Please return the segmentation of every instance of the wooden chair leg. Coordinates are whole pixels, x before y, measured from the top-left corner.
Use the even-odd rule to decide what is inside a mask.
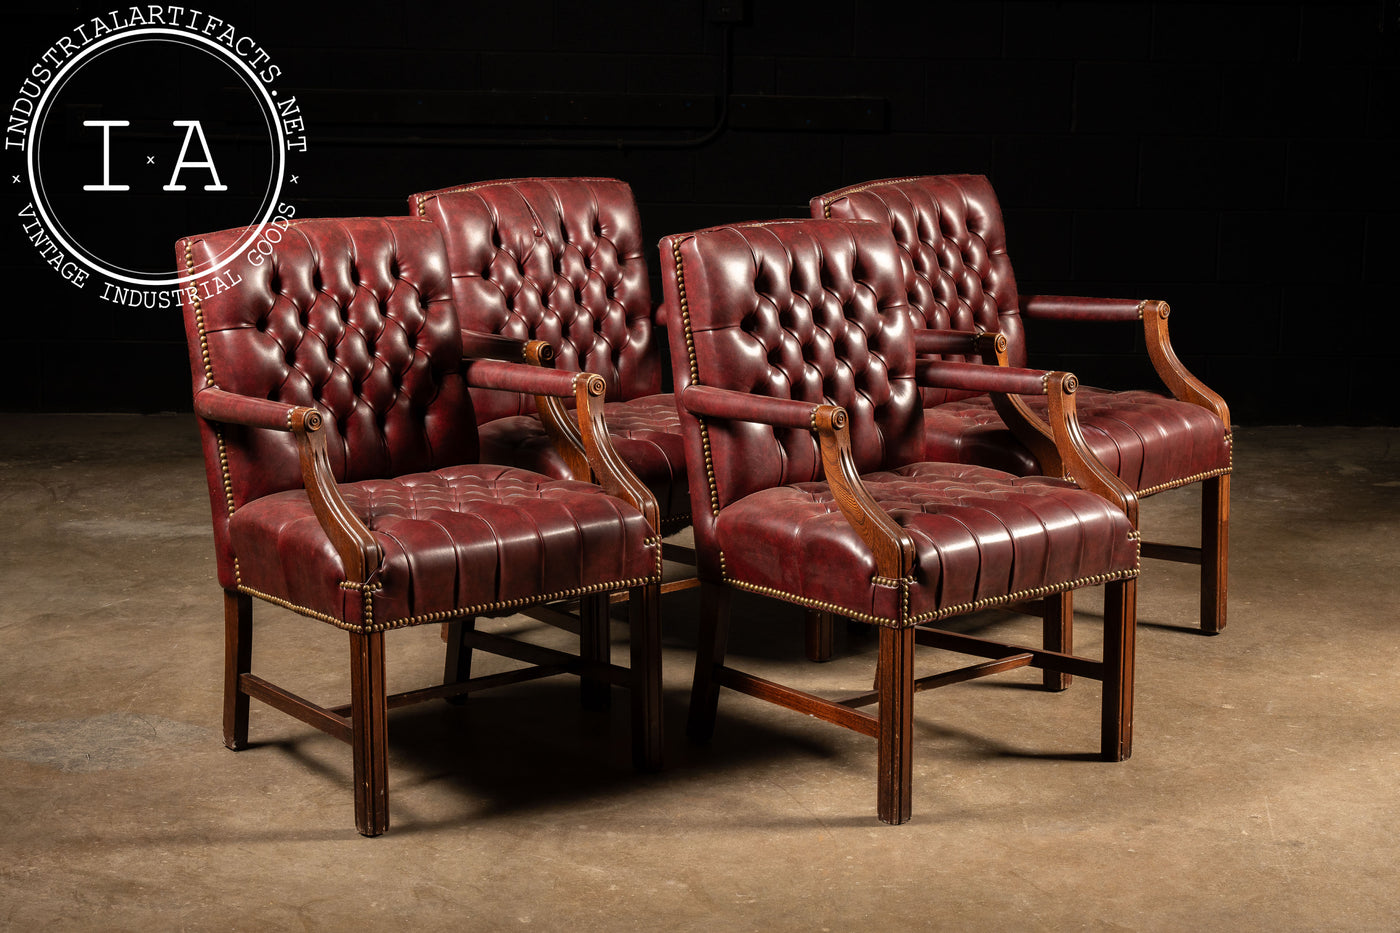
[[[664,743],[662,693],[661,639],[659,612],[659,585],[632,588],[629,601],[631,693],[632,738],[634,767],[642,771],[655,771],[661,769]]]
[[[580,638],[580,657],[594,665],[607,665],[610,661],[610,646],[609,593],[587,595],[581,598],[579,608]],[[585,669],[580,678],[581,701],[584,708],[596,710],[605,709],[610,705],[611,693],[608,681],[597,672]]]
[[[470,679],[473,650],[466,635],[475,630],[477,621],[476,616],[470,616],[443,624],[446,646],[443,681],[444,685],[465,683]],[[464,693],[448,698],[448,702],[457,705],[465,703],[469,695]]]
[[[351,738],[355,791],[355,815],[357,828],[363,836],[377,836],[388,830],[389,823],[387,767],[387,705],[383,632],[364,633],[352,632],[350,636],[351,656]]]
[[[224,595],[226,647],[223,721],[224,745],[233,750],[245,748],[248,743],[250,697],[241,689],[240,676],[251,671],[252,609],[250,597],[244,594],[226,590]]]
[[[1051,595],[1044,600],[1043,643],[1045,650],[1071,654],[1073,650],[1073,591],[1067,591]],[[1048,690],[1059,691],[1067,689],[1072,681],[1072,674],[1047,669],[1042,671],[1044,688]]]
[[[713,733],[717,712],[719,684],[716,674],[724,659],[728,632],[731,596],[729,588],[721,584],[702,582],[700,586],[700,627],[697,646],[696,665],[688,717],[688,735],[696,741],[708,741]]]
[[[1201,615],[1201,630],[1210,634],[1218,633],[1226,627],[1229,504],[1231,476],[1227,474],[1204,481],[1202,493]]]
[[[915,628],[881,627],[879,632],[878,691],[879,695],[878,776],[878,814],[881,821],[891,824],[899,824],[910,820],[912,804],[912,716],[914,689],[913,662],[915,643]]]
[[[806,655],[809,660],[815,662],[827,662],[834,656],[834,617],[831,613],[812,609],[805,609],[805,637]]]
[[[1136,598],[1137,580],[1133,579],[1105,585],[1105,594],[1103,663],[1104,667],[1102,720],[1102,757],[1109,761],[1124,761],[1131,756],[1132,738]]]

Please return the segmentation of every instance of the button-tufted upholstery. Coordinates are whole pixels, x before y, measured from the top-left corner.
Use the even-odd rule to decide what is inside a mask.
[[[185,320],[214,520],[219,581],[228,594],[229,669],[226,693],[226,742],[233,748],[247,743],[247,697],[255,696],[352,742],[355,748],[357,824],[369,836],[387,829],[387,793],[384,788],[382,633],[423,622],[451,621],[454,626],[443,696],[475,689],[467,676],[475,617],[555,599],[582,597],[605,627],[608,592],[633,590],[633,671],[608,674],[605,645],[585,644],[585,659],[561,654],[563,669],[634,686],[634,752],[641,767],[656,766],[659,750],[659,659],[654,598],[661,565],[655,506],[635,480],[616,473],[590,445],[587,456],[604,486],[480,462],[471,386],[532,391],[578,402],[589,446],[601,378],[494,361],[466,362],[442,237],[431,222],[406,217],[309,220],[267,227],[251,247],[244,229],[191,237],[176,245],[181,268],[190,273],[219,272],[184,293]],[[261,686],[248,667],[251,595],[349,630],[356,664],[349,718]],[[601,637],[596,626],[585,631],[585,643]],[[480,645],[513,656],[512,649]]]
[[[692,483],[692,508],[701,580],[708,592],[692,712],[692,730],[706,735],[713,724],[715,691],[720,683],[773,700],[774,690],[722,665],[725,623],[720,592],[733,586],[881,626],[881,713],[852,725],[852,713],[804,695],[798,707],[881,738],[881,817],[892,823],[908,818],[907,786],[884,776],[898,770],[897,721],[913,692],[912,675],[885,655],[912,651],[915,626],[970,611],[1112,580],[1120,615],[1110,622],[1110,647],[1096,675],[1106,680],[1105,755],[1126,758],[1127,744],[1119,698],[1130,689],[1131,583],[1137,572],[1137,535],[1131,518],[1108,501],[1059,479],[1016,477],[993,469],[925,460],[924,419],[902,253],[885,225],[808,219],[730,226],[667,237],[661,243],[671,354]],[[840,483],[830,472],[844,456]],[[843,425],[839,431],[823,427],[825,417]],[[1040,654],[1036,666],[1057,665]]]
[[[419,193],[410,197],[411,212],[436,224],[445,238],[453,292],[465,329],[524,340],[541,339],[554,347],[556,369],[599,373],[608,381],[605,414],[616,450],[658,499],[666,529],[672,530],[688,524],[690,503],[674,397],[661,393],[662,358],[656,340],[646,262],[642,252],[640,220],[630,188],[621,180],[602,178],[527,178],[493,181]],[[514,465],[555,476],[568,475],[527,398],[474,391],[484,460]]]
[[[855,185],[811,199],[813,217],[872,220],[889,226],[907,256],[909,307],[920,328],[998,331],[1007,338],[1006,361],[1013,366],[1026,366],[1027,352],[1023,315],[1073,320],[1139,320],[1146,305],[1097,299],[1049,299],[1019,296],[1007,249],[1007,239],[1000,206],[988,179],[973,174],[888,179]],[[1189,559],[1202,564],[1202,628],[1213,633],[1224,627],[1229,475],[1232,463],[1232,435],[1224,403],[1181,368],[1168,348],[1169,364],[1158,367],[1169,384],[1191,384],[1177,397],[1146,391],[1080,390],[1076,405],[1081,428],[1092,451],[1142,497],[1207,480],[1203,533],[1207,551],[1144,545],[1144,555]],[[1024,475],[1045,472],[1047,467],[1014,435],[985,394],[925,390],[927,455],[931,458],[981,464]],[[1027,399],[1027,408],[1044,418],[1044,400]]]

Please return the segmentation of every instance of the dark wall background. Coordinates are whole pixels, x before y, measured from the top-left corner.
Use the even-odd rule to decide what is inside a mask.
[[[202,5],[258,39],[284,71],[278,85],[297,91],[311,145],[297,186],[284,189],[301,216],[400,213],[410,192],[471,181],[536,174],[600,174],[627,179],[637,193],[648,243],[667,233],[728,221],[806,214],[807,198],[861,180],[904,174],[975,172],[989,175],[1001,196],[1021,291],[1164,298],[1172,302],[1175,345],[1188,365],[1228,399],[1237,423],[1400,423],[1390,386],[1397,357],[1392,269],[1399,251],[1400,14],[1394,1],[1281,3],[936,2],[920,4],[801,0],[654,0],[647,2],[412,0],[397,7],[258,2]],[[42,264],[11,216],[0,261],[6,282],[0,405],[15,411],[188,410],[189,376],[178,312],[121,309],[73,288]],[[1087,382],[1115,386],[1148,384],[1135,328],[1031,331],[1032,364],[1073,369]],[[13,21],[4,88],[17,89],[27,66],[74,23],[119,4],[60,5]]]

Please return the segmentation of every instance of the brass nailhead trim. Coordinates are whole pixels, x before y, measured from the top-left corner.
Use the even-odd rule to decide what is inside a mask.
[[[1227,474],[1232,472],[1232,465],[1216,469],[1144,489],[1138,491],[1137,494],[1140,498],[1150,496],[1160,492],[1180,487],[1208,479]]]
[[[676,279],[678,299],[692,384],[700,385],[696,350],[694,346],[693,333],[686,294],[684,268],[680,250],[681,241],[690,237],[672,239],[672,255]],[[703,454],[710,493],[711,515],[716,516],[720,510],[716,479],[714,473],[710,441],[706,422],[703,417],[695,416],[699,426]]]
[[[498,602],[375,623],[372,619],[372,592],[365,590],[367,624],[358,626],[326,614],[259,591],[241,584],[236,587],[239,591],[306,616],[326,622],[340,629],[364,634],[386,631],[503,609],[518,608],[600,592],[607,592],[661,582],[657,575],[624,580],[556,592],[535,597]]]
[[[819,610],[840,614],[866,623],[895,628],[905,628],[958,615],[1032,599],[1036,599],[1063,591],[1134,578],[1140,574],[1137,566],[1132,569],[1108,574],[1100,574],[1053,586],[1038,587],[1002,596],[978,600],[925,613],[913,618],[909,614],[909,586],[902,585],[901,619],[895,619],[877,616],[824,601],[816,600],[768,587],[733,579],[725,575],[724,582],[735,587]]]
[[[832,203],[850,195],[881,186],[915,181],[922,176],[908,176],[900,178],[887,179],[855,186],[838,191],[823,200],[823,210],[826,220],[831,218],[830,208]]]

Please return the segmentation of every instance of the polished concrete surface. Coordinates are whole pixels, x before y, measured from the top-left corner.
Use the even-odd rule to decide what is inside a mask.
[[[604,713],[580,710],[576,682],[555,678],[477,696],[460,708],[436,702],[390,713],[391,831],[374,840],[353,831],[349,747],[254,702],[251,749],[234,754],[220,744],[222,605],[214,579],[207,499],[192,416],[9,416],[0,418],[0,929],[12,930],[874,930],[1400,930],[1400,430],[1240,428],[1236,440],[1229,628],[1214,638],[1196,632],[1195,568],[1149,561],[1141,578],[1134,757],[1118,765],[1096,761],[1098,684],[1080,679],[1064,694],[1040,692],[1029,669],[920,695],[915,711],[914,820],[895,828],[875,820],[875,743],[852,733],[726,691],[713,743],[698,748],[683,735],[696,622],[693,591],[664,599],[668,770],[639,776],[630,769],[624,694]],[[741,600],[730,656],[821,690],[862,689],[872,673],[874,640],[842,628],[833,663],[802,661],[800,616],[780,606]],[[319,700],[339,698],[349,664],[346,637],[327,625],[257,606],[255,670]],[[432,626],[388,635],[390,689],[424,685],[440,674],[442,641]],[[1194,492],[1176,492],[1143,503],[1148,538],[1193,540]],[[1078,647],[1094,653],[1100,630],[1093,592],[1079,600]],[[995,614],[965,623],[998,634],[1039,624]],[[553,641],[563,634],[517,617],[489,623]]]

